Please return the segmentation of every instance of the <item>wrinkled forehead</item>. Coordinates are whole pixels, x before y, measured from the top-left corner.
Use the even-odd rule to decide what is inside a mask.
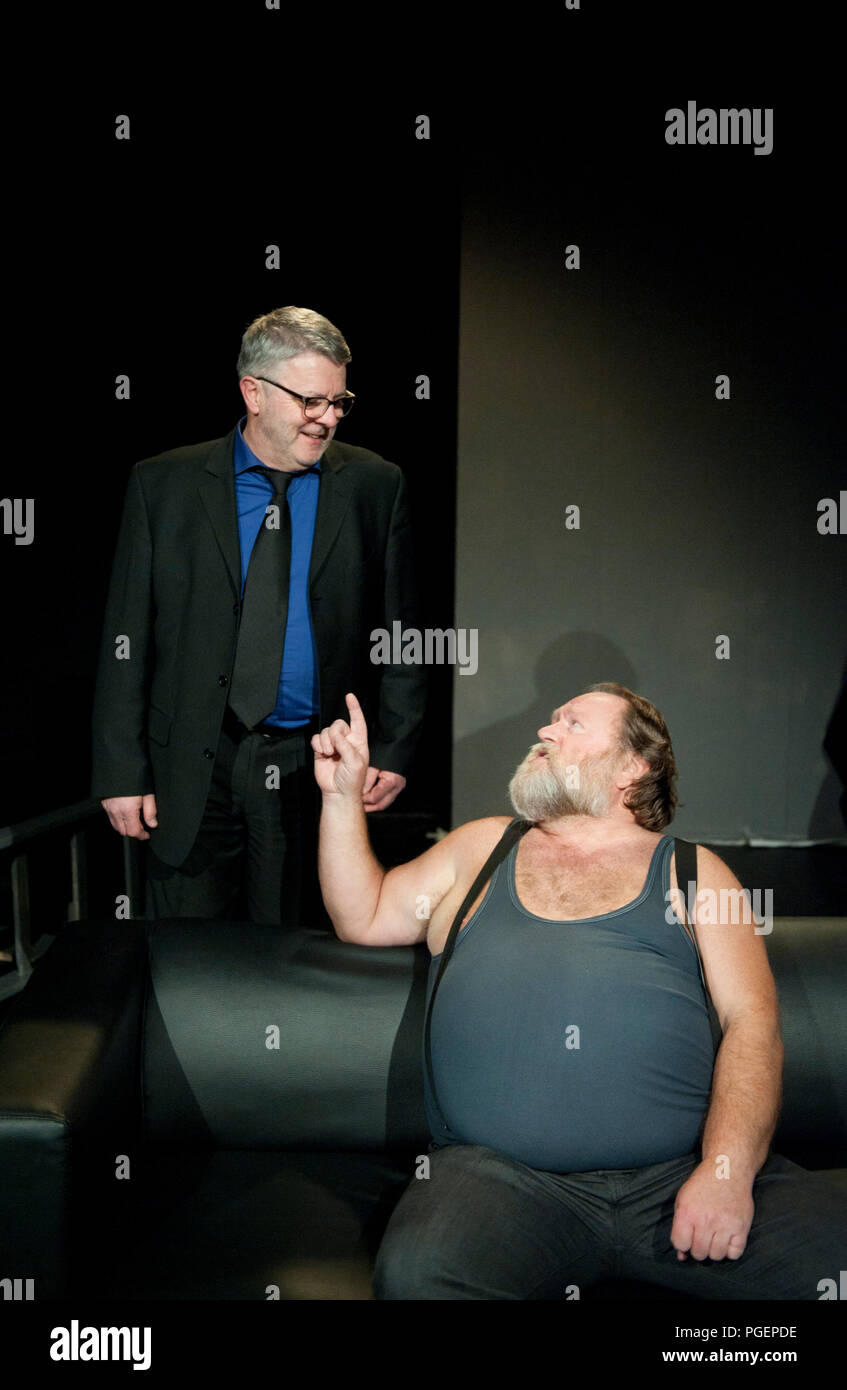
[[[555,723],[561,717],[578,720],[585,728],[608,729],[617,726],[628,702],[621,697],[608,692],[589,692],[575,697],[553,710],[550,723]]]

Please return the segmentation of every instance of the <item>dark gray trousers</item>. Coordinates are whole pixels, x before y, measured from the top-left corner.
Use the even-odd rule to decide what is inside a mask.
[[[240,918],[292,927],[328,925],[320,900],[316,857],[318,804],[310,742],[312,725],[275,736],[257,732],[234,736],[223,728],[216,753],[209,795],[198,835],[186,860],[176,868],[162,863],[150,848],[148,857],[147,914],[154,919],[170,917]]]
[[[753,1182],[755,1211],[745,1250],[738,1260],[679,1260],[670,1239],[676,1193],[697,1165],[696,1154],[638,1169],[559,1174],[537,1171],[480,1145],[455,1145],[430,1152],[430,1177],[413,1178],[392,1214],[377,1257],[373,1289],[378,1300],[562,1300],[577,1296],[601,1279],[622,1279],[646,1282],[701,1299],[736,1300],[815,1300],[821,1298],[820,1281],[831,1278],[838,1288],[840,1270],[847,1268],[847,1189],[772,1153]]]

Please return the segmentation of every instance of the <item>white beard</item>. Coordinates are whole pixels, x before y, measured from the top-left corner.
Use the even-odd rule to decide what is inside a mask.
[[[545,758],[536,758],[534,748],[518,767],[509,784],[508,792],[515,814],[534,823],[545,822],[572,815],[582,815],[596,818],[608,815],[613,799],[613,776],[621,760],[621,752],[617,749],[601,755],[584,759],[576,766],[579,783],[577,787],[568,786],[565,773],[549,749]]]

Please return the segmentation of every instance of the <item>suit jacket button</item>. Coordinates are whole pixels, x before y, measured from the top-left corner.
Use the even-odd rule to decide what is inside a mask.
[[[214,759],[214,752],[208,747],[203,750],[203,756],[207,759]]]
[[[234,615],[238,615],[240,608],[240,603],[235,603],[232,610]]]
[[[228,683],[228,678],[226,674],[221,674],[218,679],[218,682],[221,687],[225,687]]]

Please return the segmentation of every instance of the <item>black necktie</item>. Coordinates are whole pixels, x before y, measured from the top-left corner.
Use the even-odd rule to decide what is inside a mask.
[[[272,713],[277,702],[288,606],[289,573],[291,554],[291,521],[285,493],[294,475],[280,470],[264,468],[258,470],[268,478],[275,491],[254,544],[247,571],[229,705],[248,728],[254,728]]]

